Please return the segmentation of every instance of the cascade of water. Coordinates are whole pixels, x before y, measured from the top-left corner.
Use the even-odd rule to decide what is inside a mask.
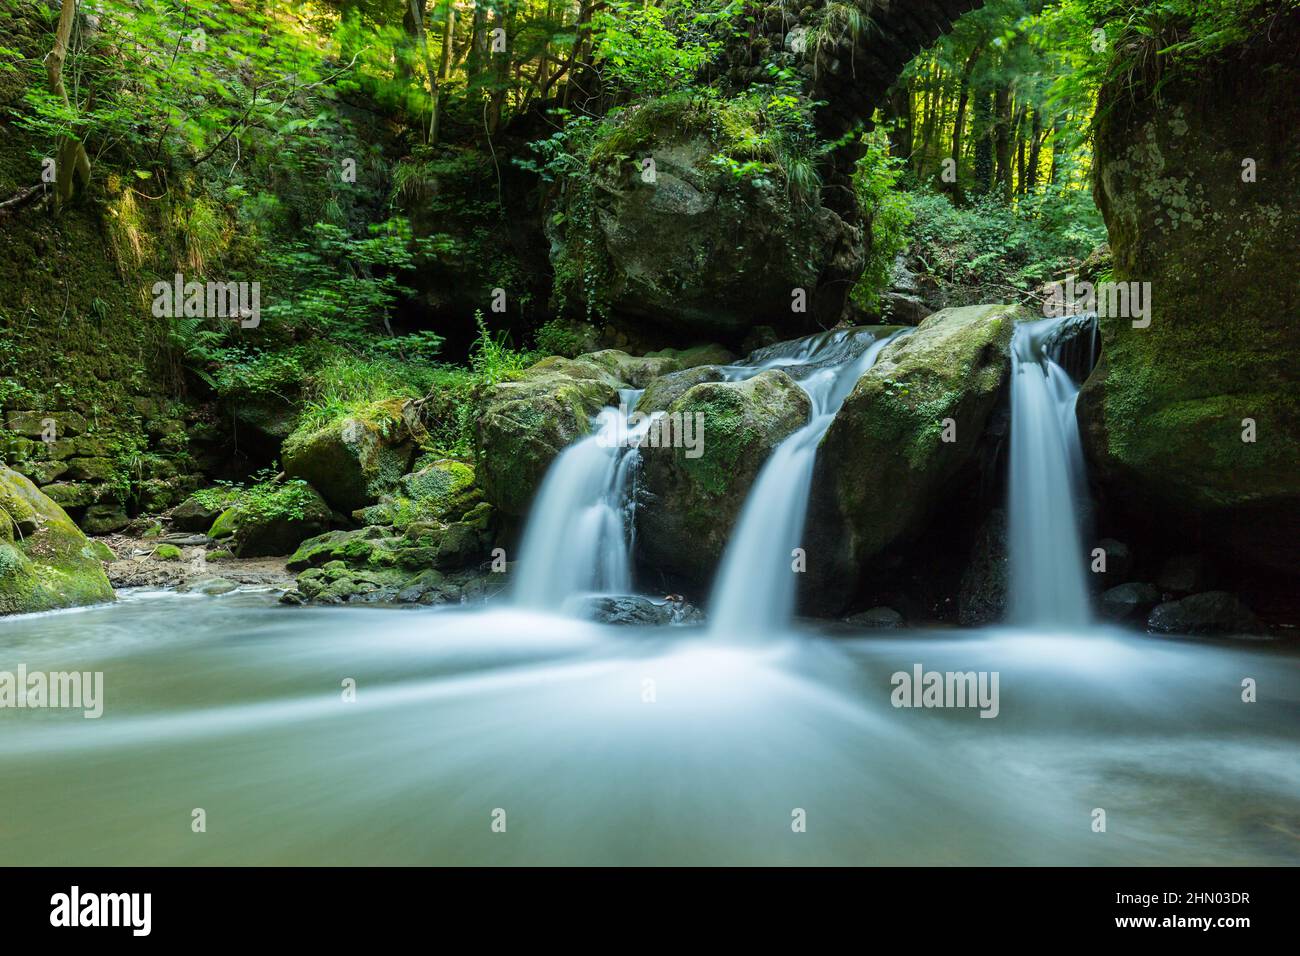
[[[793,615],[796,579],[790,564],[802,537],[818,444],[860,377],[872,366],[883,348],[907,330],[874,341],[864,350],[846,349],[848,337],[824,343],[820,353],[815,349],[797,356],[796,362],[804,367],[795,373],[813,405],[809,421],[780,444],[766,462],[748,496],[721,563],[710,601],[711,627],[716,634],[749,635],[780,631]]]
[[[628,420],[642,391],[620,391],[620,408],[604,408],[597,416],[593,433],[564,450],[549,469],[532,507],[522,543],[514,599],[518,606],[557,610],[572,596],[587,593],[627,593],[631,591],[631,567],[633,488],[639,455],[638,432],[648,427],[648,421],[629,431]]]
[[[1013,623],[1030,626],[1081,627],[1090,619],[1081,528],[1086,493],[1084,463],[1075,410],[1079,388],[1061,365],[1060,333],[1065,323],[1081,321],[1079,317],[1065,317],[1018,323],[1012,338],[1010,477],[1008,512],[1008,541],[1010,565],[1009,615]],[[1093,353],[1095,329],[1088,329],[1088,350]]]

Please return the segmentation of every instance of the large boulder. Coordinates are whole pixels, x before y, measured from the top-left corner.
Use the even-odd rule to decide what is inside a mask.
[[[712,104],[706,99],[671,98],[630,106],[607,124],[606,138],[594,146],[587,171],[554,199],[548,220],[557,288],[571,298],[592,298],[593,292],[618,314],[650,322],[679,336],[722,335],[738,341],[749,327],[766,323],[792,335],[838,321],[849,289],[864,265],[863,232],[822,204],[816,191],[805,198],[797,194],[770,156],[756,157],[760,168],[740,174],[744,151],[755,147],[744,131],[754,120],[725,112],[740,108],[735,104]],[[806,293],[806,310],[792,309],[794,289]],[[742,160],[729,170],[726,158]]]
[[[583,356],[573,360],[551,356],[526,370],[516,379],[500,382],[486,390],[479,400],[476,445],[477,474],[486,498],[506,515],[523,517],[549,466],[566,446],[590,432],[592,418],[604,407],[617,404],[619,390],[628,386],[602,365]]]
[[[1300,531],[1300,394],[1296,389],[1300,300],[1300,97],[1300,13],[1292,10],[1273,18],[1249,42],[1194,64],[1167,61],[1162,71],[1132,76],[1103,88],[1099,100],[1094,193],[1108,228],[1116,282],[1150,282],[1149,326],[1134,328],[1132,317],[1106,316],[1101,319],[1102,359],[1080,395],[1079,414],[1093,476],[1133,522],[1144,520],[1161,534],[1179,533],[1258,565],[1294,572]]]
[[[637,541],[640,557],[651,565],[677,575],[700,587],[710,578],[757,475],[777,444],[807,422],[812,407],[804,390],[782,370],[769,370],[743,382],[702,382],[689,388],[664,409],[670,415],[701,423],[702,444],[697,453],[686,447],[643,447],[644,477],[637,515]]]
[[[1151,613],[1147,623],[1150,630],[1161,633],[1186,634],[1250,634],[1259,631],[1259,623],[1253,612],[1234,595],[1221,591],[1210,591],[1157,605]]]
[[[24,476],[0,463],[0,614],[35,612],[112,601],[114,594],[97,553],[88,540],[62,509]]]
[[[421,427],[409,400],[392,399],[371,404],[357,413],[334,420],[321,427],[296,430],[284,443],[282,454],[285,475],[307,481],[334,508],[345,513],[376,503],[383,494],[396,488],[401,477],[408,472],[418,450],[417,437]]]
[[[926,319],[913,333],[888,344],[848,397],[823,440],[817,461],[805,540],[808,559],[802,602],[811,610],[837,612],[849,598],[871,560],[893,545],[919,534],[961,477],[971,471],[988,421],[1005,388],[1009,372],[1009,345],[1014,321],[1027,315],[1017,306],[987,305],[942,310]]]

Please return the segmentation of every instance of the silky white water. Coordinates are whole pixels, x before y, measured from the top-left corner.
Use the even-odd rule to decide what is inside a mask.
[[[638,462],[638,429],[627,429],[627,420],[641,394],[637,389],[620,392],[621,406],[600,411],[592,433],[563,451],[549,469],[531,509],[520,551],[518,578],[514,592],[517,605],[540,609],[560,609],[572,597],[590,593],[628,593],[632,590],[631,569],[633,488]],[[638,427],[642,431],[650,425],[648,421]]]
[[[813,405],[808,422],[778,445],[760,472],[747,497],[722,560],[708,608],[714,632],[740,637],[782,631],[793,615],[797,581],[794,552],[801,542],[818,446],[846,398],[886,345],[909,330],[874,340],[859,354],[843,351],[849,332],[823,342],[823,351],[835,350],[828,361],[816,349],[801,355],[795,365],[817,363],[815,370],[796,379]]]
[[[0,708],[0,860],[9,865],[340,864],[862,865],[1283,865],[1297,862],[1300,766],[1294,759],[1300,662],[1294,650],[1257,644],[1159,640],[1098,628],[1076,636],[1003,630],[876,633],[794,631],[754,646],[721,642],[695,628],[619,628],[523,609],[283,608],[270,593],[221,595],[125,594],[117,605],[0,620],[0,669],[102,671],[104,716],[88,721],[77,711]],[[983,720],[973,708],[898,709],[891,705],[891,673],[925,669],[1000,672],[999,717]],[[1243,705],[1236,692],[1242,674],[1254,676],[1274,703]],[[1091,830],[1096,807],[1108,811],[1108,832]],[[206,832],[192,831],[194,809],[206,812]],[[791,829],[795,808],[806,812],[806,831]]]
[[[1016,625],[1078,628],[1088,624],[1090,617],[1081,526],[1086,491],[1083,457],[1075,411],[1079,388],[1053,355],[1052,340],[1068,317],[1018,323],[1012,337],[1010,476],[1008,508],[1008,544],[1010,568],[1009,620]]]

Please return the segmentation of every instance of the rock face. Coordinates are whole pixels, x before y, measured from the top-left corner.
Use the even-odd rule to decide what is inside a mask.
[[[1007,518],[1004,508],[995,508],[978,531],[969,562],[961,580],[958,601],[958,615],[960,623],[965,626],[985,626],[1002,620],[1005,614],[1009,576],[1009,564],[1007,546]]]
[[[372,404],[359,414],[334,421],[316,430],[295,432],[284,444],[282,455],[286,476],[304,479],[316,489],[332,507],[345,513],[376,503],[382,494],[395,488],[400,478],[408,471],[417,451],[414,429],[419,427],[409,402],[401,398]]]
[[[610,308],[621,314],[654,323],[675,334],[696,337],[719,335],[739,341],[750,326],[769,323],[791,337],[833,324],[840,316],[848,290],[864,265],[863,232],[812,198],[809,205],[794,197],[778,171],[740,177],[713,162],[727,147],[718,137],[726,124],[707,105],[664,100],[627,108],[623,125],[594,155],[587,184],[571,188],[559,201],[560,223],[551,227],[552,261],[559,282],[596,268],[605,274]],[[792,293],[796,288],[806,292],[807,310],[792,310]],[[653,182],[645,174],[646,160],[653,160]]]
[[[769,370],[741,383],[703,382],[690,387],[665,409],[670,416],[691,416],[691,421],[701,423],[702,447],[696,458],[688,447],[643,448],[643,484],[637,512],[637,540],[641,559],[702,588],[711,577],[754,480],[776,445],[806,422],[812,408],[805,392],[784,371]]]
[[[112,601],[114,595],[98,556],[87,539],[61,508],[24,476],[0,464],[0,614],[24,613]]]
[[[704,620],[703,614],[692,605],[670,601],[656,601],[638,595],[621,595],[617,596],[594,596],[583,600],[575,610],[579,615],[605,624],[625,626],[655,626],[698,623]]]
[[[992,305],[941,310],[924,321],[913,334],[888,345],[850,394],[823,440],[815,470],[806,536],[809,565],[801,599],[810,610],[835,612],[850,595],[868,563],[888,547],[919,532],[948,489],[971,464],[989,418],[1004,390],[1009,371],[1009,343],[1015,318],[1025,314],[1018,307]]]
[[[1201,635],[1206,634],[1253,633],[1258,630],[1258,622],[1253,612],[1232,594],[1221,591],[1210,591],[1159,605],[1152,611],[1147,623],[1150,630],[1165,633]]]
[[[1150,282],[1150,326],[1134,328],[1130,317],[1102,318],[1103,357],[1080,395],[1079,414],[1094,479],[1135,518],[1149,517],[1156,527],[1182,527],[1256,565],[1294,571],[1300,530],[1300,489],[1295,464],[1300,458],[1300,395],[1295,388],[1300,283],[1294,281],[1300,257],[1300,31],[1300,17],[1293,10],[1270,24],[1267,34],[1212,61],[1164,77],[1158,98],[1144,85],[1105,88],[1100,97],[1094,193],[1109,230],[1116,282]],[[1254,423],[1254,441],[1242,440]]]
[[[479,401],[476,458],[479,481],[488,501],[509,516],[523,517],[551,462],[567,445],[589,432],[591,419],[604,407],[617,403],[619,389],[627,386],[602,365],[582,356],[574,360],[554,357],[543,360],[524,372],[518,379],[502,382],[488,389]]]

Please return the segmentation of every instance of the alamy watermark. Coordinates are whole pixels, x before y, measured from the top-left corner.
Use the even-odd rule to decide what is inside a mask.
[[[704,451],[704,412],[689,413],[660,411],[651,413],[629,412],[626,405],[620,405],[616,421],[601,429],[597,436],[598,445],[603,448],[622,447],[684,448],[686,458],[695,459],[701,457]]]
[[[922,664],[916,663],[911,672],[897,671],[891,677],[891,705],[896,708],[979,708],[981,718],[996,718],[1000,711],[999,684],[999,672],[950,672],[924,671]]]
[[[81,709],[85,719],[96,719],[102,716],[104,707],[103,672],[58,672],[28,671],[25,664],[19,664],[16,672],[0,671],[0,708],[36,709],[47,708]]]
[[[152,314],[159,318],[195,317],[237,319],[242,328],[256,328],[260,323],[260,282],[230,281],[186,281],[181,273],[176,273],[172,282],[160,281],[153,284],[150,292],[153,296]]]
[[[1076,277],[1070,274],[1063,282],[1055,284],[1043,305],[1044,317],[1059,317],[1072,314],[1096,312],[1099,317],[1130,318],[1134,328],[1147,328],[1151,322],[1151,282],[1145,282],[1076,282]]]

